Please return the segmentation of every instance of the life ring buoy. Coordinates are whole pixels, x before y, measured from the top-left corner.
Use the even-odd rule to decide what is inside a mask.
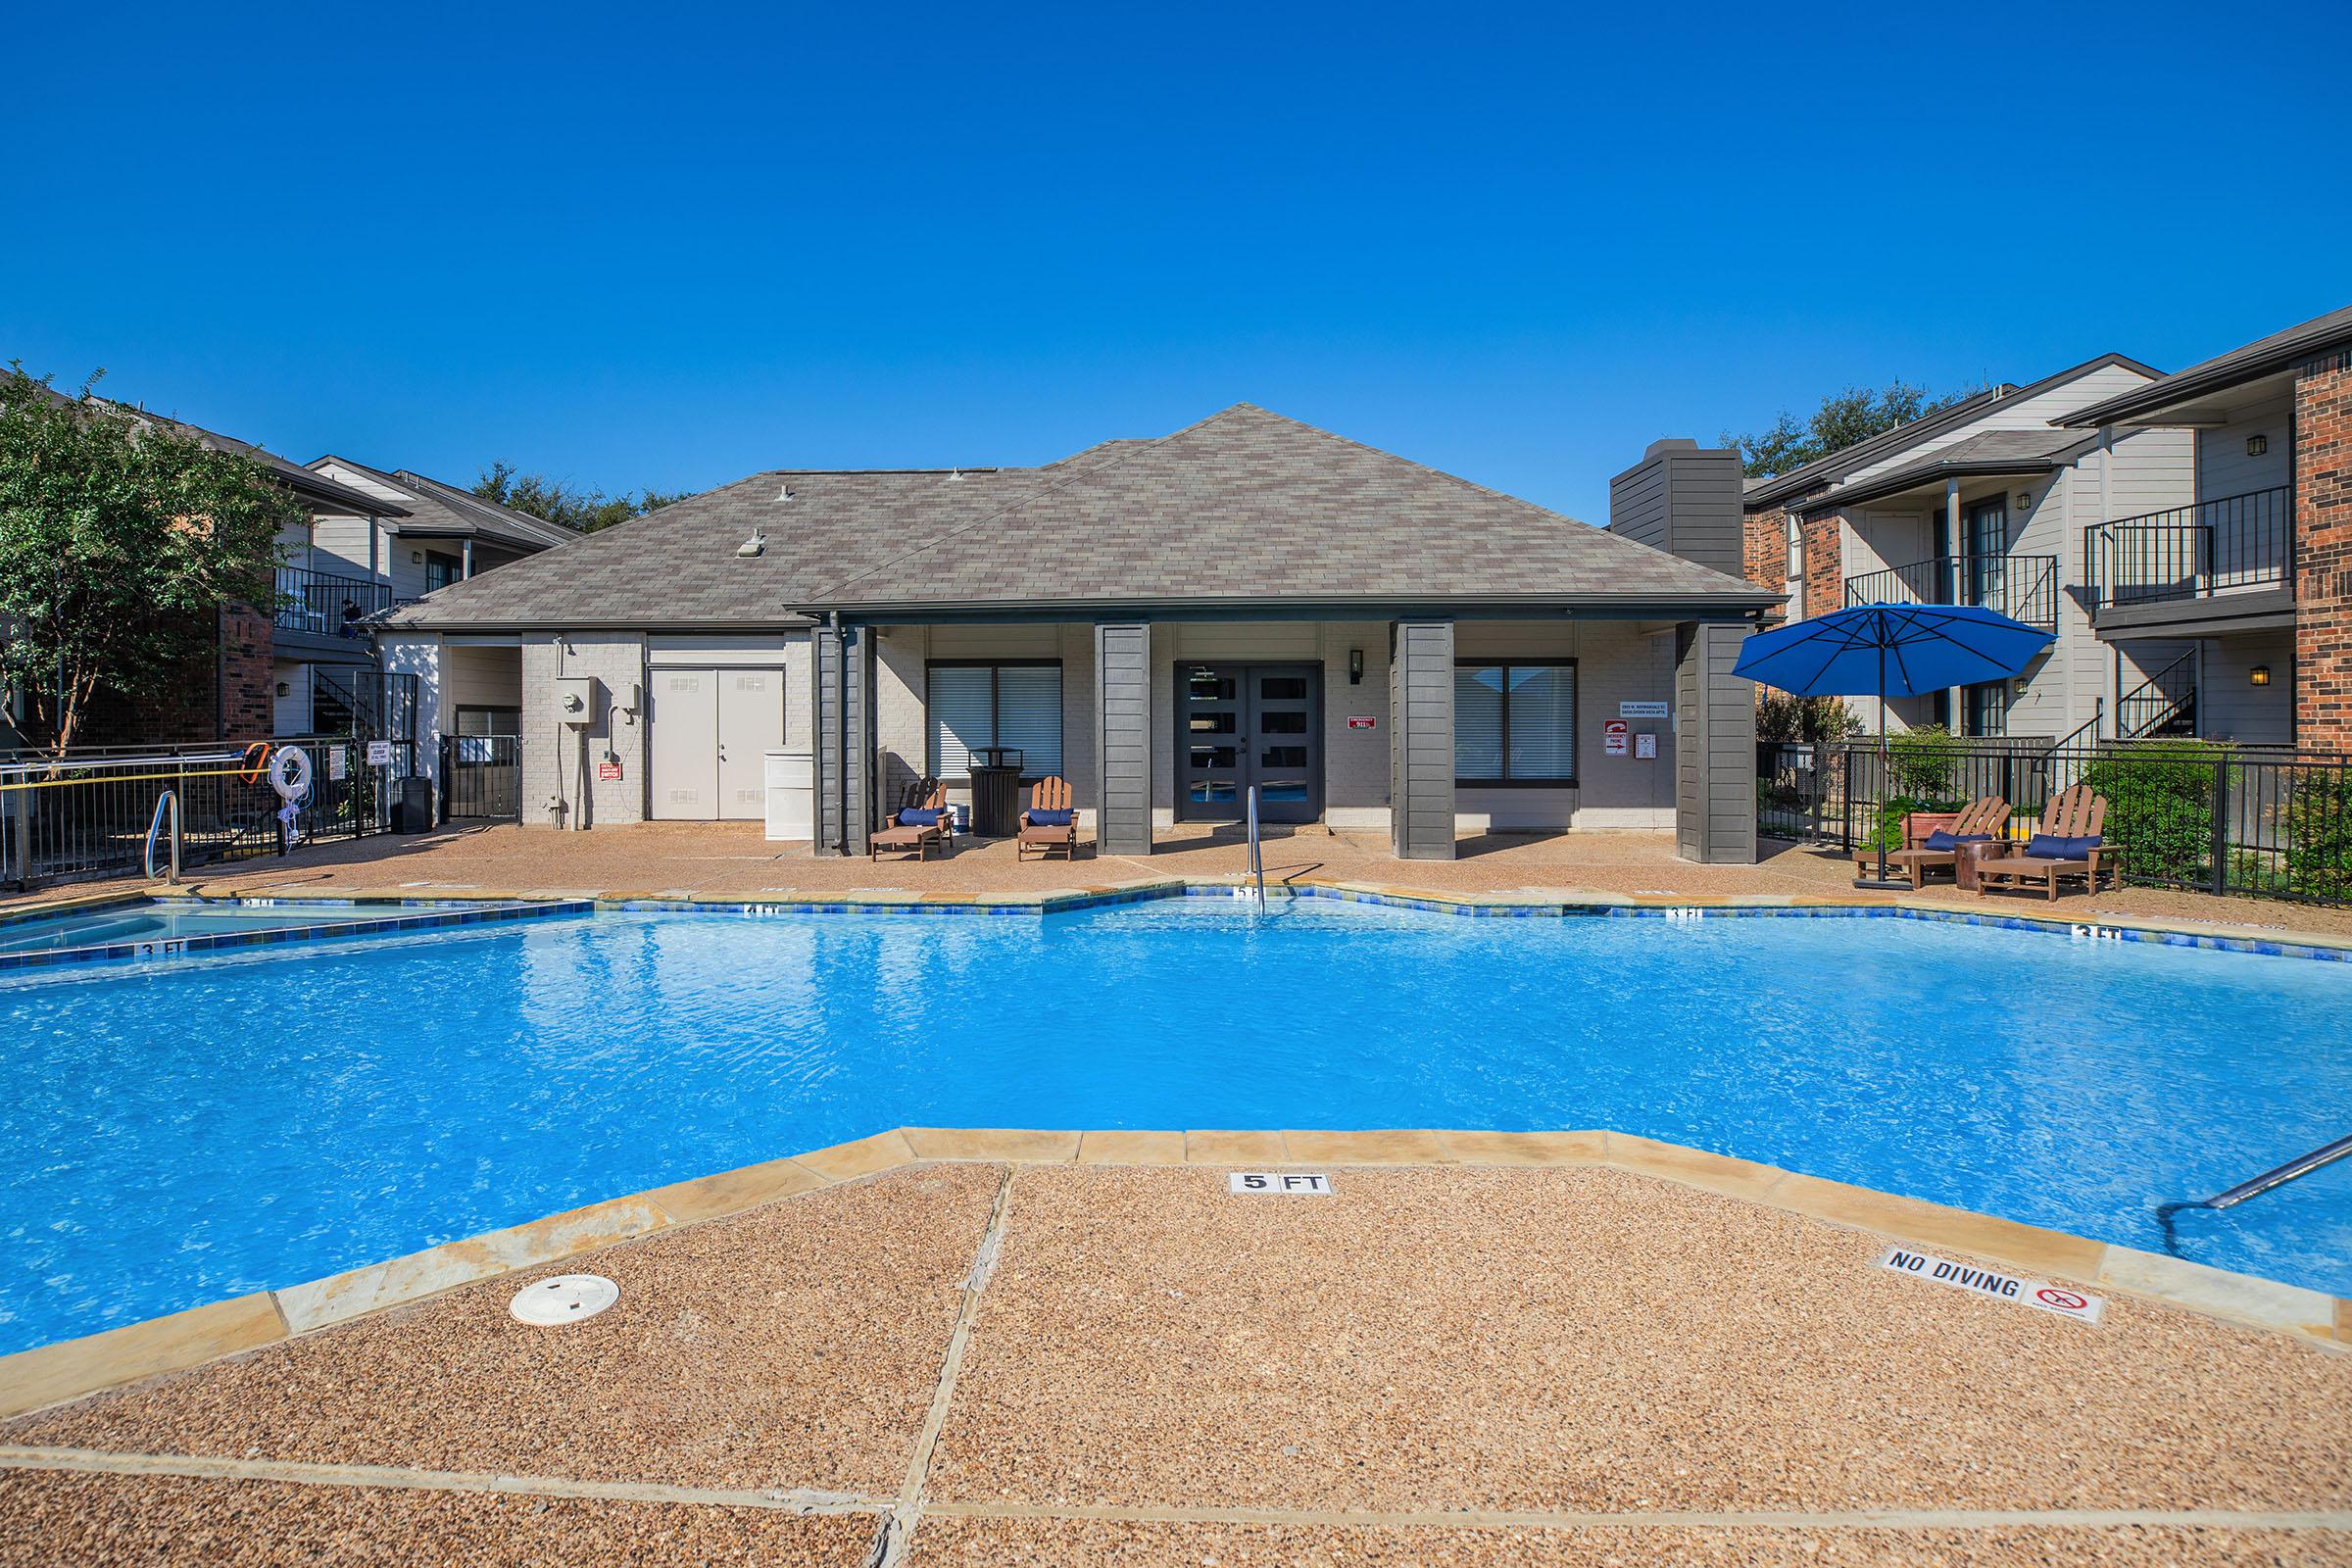
[[[244,750],[239,765],[238,777],[240,782],[249,785],[257,782],[269,768],[272,745],[267,741],[257,741],[249,744]]]
[[[312,764],[306,753],[299,746],[287,746],[276,749],[270,761],[269,771],[271,787],[288,806],[298,803],[310,793],[313,774]]]

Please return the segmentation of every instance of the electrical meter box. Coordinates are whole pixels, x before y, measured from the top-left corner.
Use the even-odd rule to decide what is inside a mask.
[[[599,681],[591,676],[558,677],[555,682],[555,694],[558,715],[562,723],[571,726],[587,726],[594,722],[599,693]]]

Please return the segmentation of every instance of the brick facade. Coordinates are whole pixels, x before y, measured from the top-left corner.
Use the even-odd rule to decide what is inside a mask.
[[[1804,616],[1820,615],[1843,607],[1842,530],[1840,514],[1832,512],[1806,517],[1804,524],[1804,570],[1803,601],[1798,613]]]
[[[101,690],[90,703],[77,731],[77,745],[168,745],[269,737],[274,726],[273,626],[268,614],[242,605],[225,607],[216,617],[214,632],[169,667],[139,682],[135,691]]]
[[[2298,747],[2306,751],[2352,754],[2352,351],[2341,351],[2297,368],[2294,406],[2294,473],[2296,606],[2295,734]]]
[[[1787,512],[1783,509],[1774,509],[1747,514],[1742,518],[1742,574],[1746,580],[1777,593],[1785,592],[1787,587]]]
[[[220,612],[219,703],[220,737],[240,741],[268,737],[274,733],[273,625],[270,617],[245,605],[230,605]]]

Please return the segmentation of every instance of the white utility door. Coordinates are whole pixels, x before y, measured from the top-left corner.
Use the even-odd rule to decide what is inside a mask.
[[[718,671],[708,669],[662,668],[651,671],[652,704],[648,719],[648,743],[651,756],[652,816],[658,819],[711,820],[720,815]]]
[[[784,744],[784,670],[768,668],[715,670],[717,687],[717,815],[727,819],[761,819],[765,813],[763,754]]]

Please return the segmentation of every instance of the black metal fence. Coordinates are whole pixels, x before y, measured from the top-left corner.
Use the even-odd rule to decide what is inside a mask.
[[[479,818],[514,821],[520,818],[520,738],[503,735],[445,735],[440,738],[441,819]]]
[[[271,753],[299,746],[310,766],[310,783],[290,820],[270,773],[270,756],[225,745],[77,750],[61,761],[36,754],[0,754],[0,882],[23,889],[39,883],[139,874],[145,866],[150,831],[156,831],[158,862],[168,859],[169,815],[158,810],[166,791],[177,802],[182,867],[280,853],[301,842],[364,837],[390,830],[402,780],[417,771],[415,743],[316,735],[271,741]]]
[[[2078,783],[2086,783],[2109,803],[2103,838],[2120,849],[2126,881],[2224,895],[2265,896],[2330,904],[2352,904],[2352,760],[2190,741],[2132,742],[2053,749],[1972,741],[1897,738],[1884,766],[1871,739],[1825,745],[1760,742],[1758,761],[1758,832],[1764,836],[1851,850],[1899,845],[1903,814],[1950,809],[1989,794],[2011,804],[2010,838],[2030,838],[2049,798]]]

